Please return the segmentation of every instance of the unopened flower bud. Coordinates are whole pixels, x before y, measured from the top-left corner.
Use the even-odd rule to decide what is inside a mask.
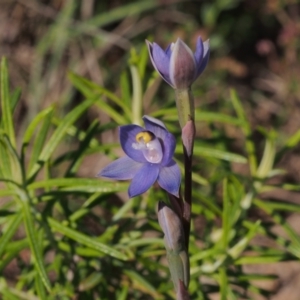
[[[192,53],[191,49],[180,39],[168,46],[166,50],[162,50],[158,44],[147,42],[149,52],[152,63],[163,79],[175,89],[185,89],[190,88],[191,85],[204,70],[207,64],[209,57],[209,41],[202,42],[202,39],[198,36],[195,53]]]
[[[171,274],[172,280],[174,284],[176,292],[179,288],[178,285],[181,280],[184,284],[187,289],[189,282],[189,260],[187,252],[185,246],[185,241],[184,234],[181,221],[177,214],[163,202],[159,202],[158,217],[159,223],[164,233],[164,239],[165,245],[167,252],[167,257]]]

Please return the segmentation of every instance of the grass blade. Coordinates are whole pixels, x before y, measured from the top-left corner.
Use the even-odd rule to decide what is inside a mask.
[[[1,61],[1,77],[0,81],[1,95],[1,100],[2,122],[2,127],[6,133],[13,147],[17,146],[16,145],[14,128],[12,114],[10,99],[9,92],[9,84],[8,77],[7,62],[6,58],[3,57]]]
[[[28,190],[31,190],[41,188],[50,188],[59,187],[65,190],[79,191],[86,192],[99,192],[106,193],[122,191],[126,190],[128,184],[120,182],[107,182],[97,179],[73,178],[56,178],[54,179],[50,179],[42,181],[37,181],[32,183],[28,186]]]
[[[32,169],[33,165],[36,163],[37,163],[38,158],[42,150],[47,137],[47,135],[51,125],[51,121],[52,115],[53,110],[49,110],[49,113],[44,116],[42,125],[35,139],[33,146],[29,163],[29,170]]]
[[[55,220],[54,219],[49,217],[48,220],[47,218],[49,224],[53,230],[65,235],[71,239],[75,240],[75,241],[88,247],[94,249],[121,260],[127,260],[127,256],[126,255],[111,247],[99,242],[99,241],[72,229]]]
[[[69,113],[67,115],[57,128],[43,149],[38,159],[38,161],[30,170],[28,178],[31,180],[41,168],[45,162],[49,159],[60,142],[66,133],[68,129],[82,114],[86,110],[95,102],[95,99],[90,99],[85,101],[79,105],[73,110]]]
[[[27,202],[23,202],[23,216],[25,224],[25,227],[30,246],[31,251],[34,259],[34,263],[37,271],[43,283],[48,291],[50,292],[51,288],[50,282],[44,265],[42,254],[42,250],[39,246],[38,242],[38,238],[34,224],[33,216],[29,206]]]
[[[7,223],[7,229],[3,234],[3,230],[2,232],[2,235],[0,239],[0,257],[1,257],[7,245],[15,233],[19,226],[22,219],[22,215],[23,214],[19,213],[14,216],[9,219],[11,219],[9,223],[8,225]]]

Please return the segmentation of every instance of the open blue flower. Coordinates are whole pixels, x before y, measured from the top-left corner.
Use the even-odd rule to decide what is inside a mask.
[[[201,36],[197,38],[196,49],[194,55],[191,50],[179,37],[176,42],[169,45],[165,51],[157,44],[146,41],[152,63],[155,68],[164,80],[175,89],[184,89],[189,88],[192,84],[204,70],[209,60],[209,41],[202,42]]]
[[[129,198],[133,197],[145,192],[157,181],[161,187],[171,194],[178,196],[181,179],[179,167],[173,159],[176,143],[174,136],[169,132],[161,121],[149,116],[144,116],[143,119],[145,124],[145,128],[135,125],[128,125],[119,127],[120,142],[126,156],[120,158],[106,166],[98,175],[104,177],[120,180],[132,180],[128,190]]]

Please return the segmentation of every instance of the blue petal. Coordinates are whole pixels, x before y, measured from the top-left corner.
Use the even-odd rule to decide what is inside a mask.
[[[159,45],[155,43],[151,44],[150,42],[146,41],[148,48],[150,56],[150,58],[155,69],[159,72],[162,77],[167,83],[171,85],[171,83],[169,75],[169,71],[170,59],[168,56]]]
[[[169,45],[168,45],[167,49],[165,51],[166,55],[170,58],[172,53],[172,48],[171,50],[173,43]]]
[[[159,172],[159,165],[157,164],[150,164],[148,163],[143,165],[133,178],[131,183],[129,187],[128,193],[130,198],[134,197],[141,194],[145,192],[154,184],[157,179]]]
[[[194,55],[196,62],[197,66],[199,67],[201,64],[203,57],[204,51],[204,47],[203,42],[201,38],[202,37],[198,37],[196,45],[196,50],[194,54]]]
[[[105,177],[113,179],[121,180],[125,180],[132,179],[143,165],[142,163],[139,163],[133,160],[126,156],[125,156],[114,161],[108,165],[97,174],[98,177]]]
[[[164,167],[161,169],[157,180],[158,180],[159,185],[169,193],[177,197],[179,196],[179,191],[181,180],[181,175],[180,170],[178,166],[174,160],[172,160],[170,164],[168,166]]]
[[[209,40],[208,40],[203,43],[203,44],[204,49],[203,58],[200,65],[197,66],[197,73],[196,78],[203,72],[207,65],[209,58],[210,55]]]
[[[163,158],[161,162],[161,165],[164,166],[168,165],[172,158],[173,158],[175,149],[176,147],[176,142],[175,138],[172,134],[168,132],[163,140],[163,150],[164,154]]]
[[[167,133],[168,132],[164,124],[159,120],[155,118],[148,116],[144,115],[146,116],[143,116],[143,120],[145,125],[145,128],[150,131],[157,137],[163,140],[164,140]]]
[[[145,129],[137,125],[124,125],[126,126],[121,126],[119,129],[120,141],[122,148],[127,155],[128,156],[135,161],[142,163],[146,163],[147,161],[144,156],[141,150],[132,148],[132,144],[137,142],[136,139],[136,135],[141,132],[146,130]]]

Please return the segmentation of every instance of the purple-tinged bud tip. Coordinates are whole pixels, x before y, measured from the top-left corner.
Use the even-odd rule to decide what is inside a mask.
[[[195,125],[193,120],[189,120],[186,124],[182,129],[182,141],[186,152],[189,157],[192,155],[193,147],[194,143],[195,131]]]
[[[173,85],[178,89],[182,89],[189,88],[193,82],[195,78],[197,71],[196,61],[195,60],[194,55],[191,50],[181,39],[177,39],[177,40],[172,49],[172,53],[170,63],[170,79]]]
[[[161,227],[165,235],[165,240],[166,248],[169,250],[173,250],[180,251],[183,247],[184,249],[184,235],[181,221],[177,214],[163,202],[159,202],[158,215],[158,220]]]

